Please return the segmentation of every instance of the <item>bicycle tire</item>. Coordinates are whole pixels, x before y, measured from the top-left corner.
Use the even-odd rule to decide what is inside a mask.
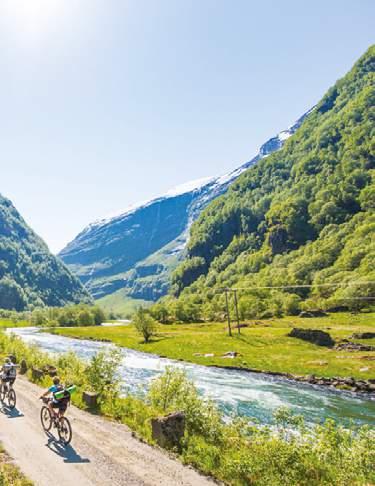
[[[16,403],[17,399],[16,398],[16,394],[14,390],[14,389],[11,388],[8,392],[8,404],[10,409],[12,410],[16,407]]]
[[[69,421],[66,417],[62,417],[60,420],[58,428],[58,433],[60,440],[64,445],[68,445],[71,442],[72,438],[72,430],[71,425]]]
[[[5,385],[1,384],[3,385],[0,385],[0,398],[1,402],[4,402],[6,397],[6,392]]]
[[[50,411],[48,407],[44,406],[43,406],[41,410],[40,415],[42,426],[45,432],[51,431],[50,430],[52,426],[52,416]]]

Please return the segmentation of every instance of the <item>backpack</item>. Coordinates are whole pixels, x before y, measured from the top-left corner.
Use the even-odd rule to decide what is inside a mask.
[[[71,396],[69,392],[66,388],[61,385],[58,385],[58,389],[57,391],[53,393],[54,398],[58,403],[67,404],[70,402]]]
[[[13,364],[9,370],[8,373],[9,378],[16,378],[17,375],[16,368]]]

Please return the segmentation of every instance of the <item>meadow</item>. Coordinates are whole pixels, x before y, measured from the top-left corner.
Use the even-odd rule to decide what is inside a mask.
[[[52,332],[69,337],[84,339],[107,340],[124,347],[203,365],[239,367],[262,371],[279,372],[301,375],[314,374],[318,376],[332,377],[337,376],[367,379],[375,377],[375,351],[340,351],[308,343],[299,339],[288,337],[289,333],[293,327],[320,329],[330,333],[333,339],[337,342],[343,339],[375,346],[375,339],[358,340],[351,337],[355,332],[375,331],[375,313],[352,314],[348,313],[336,313],[325,317],[311,318],[289,317],[249,321],[248,327],[242,328],[240,335],[234,327],[232,338],[228,336],[226,323],[209,323],[157,325],[156,333],[146,345],[131,324],[118,327],[99,327],[54,328]],[[227,352],[237,352],[237,356],[233,358],[223,357]]]
[[[6,328],[23,327],[27,327],[31,326],[31,323],[28,321],[24,320],[16,321],[9,319],[0,319],[0,328]]]

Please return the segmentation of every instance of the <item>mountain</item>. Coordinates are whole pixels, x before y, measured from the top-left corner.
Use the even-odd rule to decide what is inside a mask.
[[[174,189],[162,196],[130,207],[115,216],[94,222],[84,229],[59,255],[72,272],[79,277],[95,298],[100,299],[103,305],[117,308],[129,298],[145,301],[155,301],[168,292],[171,274],[183,258],[191,224],[196,220],[203,209],[213,200],[224,193],[233,182],[244,172],[263,158],[282,147],[285,142],[300,126],[307,114],[305,114],[292,126],[266,142],[255,157],[234,171],[223,176],[188,183]]]
[[[225,307],[225,297],[220,289],[231,287],[238,288],[239,307],[242,318],[297,313],[301,308],[352,309],[369,306],[375,293],[375,126],[374,121],[375,91],[375,45],[360,58],[349,73],[332,87],[318,104],[304,119],[293,135],[288,138],[281,149],[260,160],[241,175],[222,196],[218,197],[205,208],[192,226],[186,251],[187,257],[173,273],[172,297],[166,300],[167,309],[162,310],[178,319],[217,318],[223,315]],[[304,284],[304,288],[290,287]]]
[[[90,302],[91,298],[79,280],[73,276],[64,264],[57,258],[50,253],[46,245],[29,227],[9,200],[0,195],[0,308],[20,311],[34,306],[61,306],[69,303]]]

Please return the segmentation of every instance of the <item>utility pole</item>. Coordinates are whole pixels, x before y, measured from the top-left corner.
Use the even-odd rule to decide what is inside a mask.
[[[238,307],[237,290],[233,290],[234,296],[235,307],[236,315],[237,324],[238,334],[241,334],[240,325],[239,314]]]
[[[225,289],[226,308],[227,312],[228,328],[228,333],[230,337],[232,336],[231,323],[229,307],[228,296],[228,289]]]

